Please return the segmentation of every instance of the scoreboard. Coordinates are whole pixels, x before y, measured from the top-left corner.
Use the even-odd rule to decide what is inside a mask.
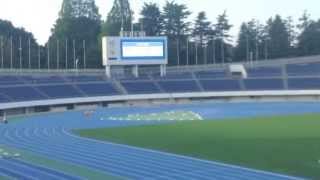
[[[102,37],[103,63],[104,66],[119,65],[164,65],[168,64],[167,39],[166,37]]]

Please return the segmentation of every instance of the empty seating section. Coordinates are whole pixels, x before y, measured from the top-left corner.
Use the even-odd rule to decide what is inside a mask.
[[[288,83],[289,89],[294,90],[307,90],[305,89],[312,90],[319,90],[320,88],[320,78],[289,78]]]
[[[102,95],[100,96],[116,95],[120,93],[111,85],[113,84],[107,83],[89,83],[91,84],[85,83],[87,84],[77,84],[77,87],[88,96],[97,96]]]
[[[288,75],[288,81],[283,74],[283,67],[279,66],[251,67],[247,68],[249,78],[241,80],[229,79],[226,75],[225,70],[221,69],[216,69],[205,71],[191,72],[168,72],[167,77],[160,77],[158,72],[144,73],[141,77],[137,78],[130,76],[119,78],[114,78],[112,81],[101,74],[62,75],[56,74],[37,75],[31,74],[24,75],[20,74],[7,75],[7,74],[0,75],[0,103],[62,98],[103,96],[122,95],[124,90],[131,94],[146,94],[169,93],[182,93],[193,92],[210,91],[215,92],[248,90],[252,91],[275,90],[285,90],[286,79],[287,81],[289,90],[320,90],[320,63],[310,63],[308,64],[292,64],[286,66]],[[113,81],[117,81],[115,84]]]
[[[246,90],[283,90],[284,88],[284,84],[283,79],[267,78],[269,79],[248,79],[244,80],[244,83]]]
[[[45,85],[43,86],[38,86],[37,88],[41,91],[48,95],[51,98],[64,98],[75,97],[79,97],[83,96],[80,92],[75,89],[72,85]]]
[[[196,92],[200,91],[200,90],[195,81],[191,80],[176,80],[174,81],[160,81],[158,82],[162,89],[169,93],[186,92]]]
[[[287,72],[289,76],[303,76],[316,75],[320,75],[320,63],[310,63],[308,64],[295,64],[287,65]]]
[[[24,82],[15,76],[0,76],[0,86],[5,85],[11,85],[24,84]]]
[[[102,76],[86,76],[82,75],[80,76],[70,76],[66,77],[67,80],[73,82],[92,82],[101,81],[105,81],[105,78]]]
[[[241,90],[240,85],[238,80],[200,80],[201,83],[205,91],[239,91]]]
[[[282,75],[282,71],[281,67],[258,67],[254,68],[247,68],[247,72],[249,77],[281,77]]]
[[[154,82],[150,81],[147,81],[143,82],[121,82],[122,86],[126,89],[129,94],[147,94],[156,93],[160,93],[160,89],[156,86]]]
[[[1,94],[0,95],[0,103],[3,102],[10,102],[10,101],[5,95]]]
[[[162,77],[158,74],[153,74],[153,76],[151,76],[155,79],[159,79],[158,80],[160,79],[165,80],[165,79],[172,80],[187,79],[185,80],[190,79],[192,79],[192,74],[190,72],[187,72],[183,73],[166,73],[168,74],[164,77]]]
[[[17,101],[25,101],[36,100],[45,99],[45,97],[38,92],[33,88],[28,86],[23,86],[21,87],[1,87],[0,90],[0,94],[3,94],[11,98],[12,100]]]
[[[66,82],[62,77],[58,76],[21,76],[20,79],[21,79],[27,83],[38,84],[42,84],[59,83],[64,83]]]
[[[199,72],[195,73],[197,78],[202,79],[206,79],[221,78],[225,78],[226,76],[225,72],[223,71],[201,71],[203,72]]]

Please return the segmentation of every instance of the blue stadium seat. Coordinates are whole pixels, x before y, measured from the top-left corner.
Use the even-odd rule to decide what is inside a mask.
[[[66,82],[62,77],[58,76],[21,76],[20,78],[24,80],[24,81],[28,83],[38,84],[42,84],[59,83],[64,83]]]
[[[244,83],[247,90],[283,90],[284,88],[284,84],[282,79],[270,78],[266,79],[248,79],[244,80]]]
[[[205,91],[240,91],[241,89],[240,85],[238,80],[232,80],[228,79],[226,80],[200,80],[201,83]]]
[[[186,79],[184,80],[188,79],[192,79],[192,74],[190,72],[176,73],[169,73],[171,72],[167,73],[167,75],[163,77],[160,76],[160,74],[154,74],[151,76],[155,79],[160,80],[177,80]]]
[[[172,81],[159,81],[159,84],[165,91],[169,93],[186,92],[199,92],[200,90],[195,81],[191,80],[176,80]]]
[[[320,63],[310,63],[308,64],[295,64],[287,65],[287,72],[289,76],[300,76],[305,75],[303,76],[310,75],[320,75]]]
[[[66,77],[66,79],[72,82],[92,82],[101,81],[105,81],[105,77],[103,76],[89,76],[81,75],[79,76],[70,76]]]
[[[145,94],[160,93],[160,92],[159,88],[152,82],[150,81],[141,82],[137,81],[135,82],[121,82],[121,83],[125,89],[126,89],[129,94]]]
[[[290,78],[289,77],[288,82],[289,89],[294,90],[308,90],[313,89],[311,90],[316,90],[320,89],[320,78]]]
[[[101,95],[105,96],[112,95],[116,95],[120,93],[109,83],[92,83],[88,84],[88,83],[86,84],[77,84],[77,87],[83,91],[86,95],[91,96],[97,96]]]
[[[7,98],[7,97],[2,94],[0,94],[0,103],[9,102],[11,101]]]
[[[22,87],[1,87],[0,89],[0,93],[1,93],[6,95],[15,101],[22,101],[39,100],[44,99],[46,98],[39,93],[33,88],[28,86],[24,86]]]
[[[224,78],[226,77],[226,73],[223,71],[201,71],[203,72],[199,72],[195,73],[197,78],[200,79],[209,79]]]
[[[0,76],[0,86],[5,85],[13,85],[24,84],[24,82],[15,76]]]
[[[282,71],[281,67],[256,67],[254,68],[248,68],[247,70],[249,78],[250,77],[281,77],[282,75]]]
[[[67,98],[78,97],[82,97],[83,95],[79,92],[71,85],[66,85],[67,84],[63,85],[52,85],[38,86],[37,88],[49,96],[49,97],[54,98]]]

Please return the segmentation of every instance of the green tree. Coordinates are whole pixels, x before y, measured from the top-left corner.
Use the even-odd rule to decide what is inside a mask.
[[[232,27],[232,26],[229,22],[228,17],[226,11],[224,11],[223,14],[219,15],[217,18],[217,22],[215,25],[215,37],[220,46],[218,46],[220,54],[219,56],[221,57],[221,61],[224,62],[227,57],[228,61],[231,61],[232,54],[228,53],[232,51],[231,50],[227,48],[232,46],[229,44],[231,36],[230,37],[229,32]]]
[[[118,36],[121,30],[122,27],[124,31],[128,31],[132,29],[131,28],[133,17],[133,12],[130,7],[129,1],[127,0],[114,0],[113,6],[107,17],[106,21],[103,25],[103,34],[105,35],[114,36]]]
[[[246,60],[250,60],[252,57],[252,60],[258,60],[263,57],[263,48],[265,36],[263,26],[256,20],[254,19],[250,21],[241,25],[240,31],[239,33],[237,45],[235,49],[235,54],[234,56],[235,60],[239,61]]]
[[[98,38],[101,30],[101,22],[100,20],[101,16],[99,15],[97,6],[95,4],[94,0],[64,0],[60,11],[59,16],[52,30],[52,34],[49,40],[46,45],[46,48],[50,48],[51,52],[49,56],[51,60],[50,66],[53,68],[59,67],[70,68],[74,68],[76,58],[78,61],[78,67],[83,67],[92,68],[101,67],[101,62],[99,42]],[[65,64],[67,58],[69,64]],[[75,48],[73,46],[73,43],[75,43]],[[58,56],[58,51],[60,52],[59,57]]]
[[[313,55],[320,54],[320,30],[319,32],[320,26],[320,20],[316,21],[318,22],[313,21],[310,23],[308,23],[308,26],[304,27],[304,29],[300,36],[298,38],[298,48],[301,56],[302,55]]]
[[[199,37],[199,43],[202,47],[209,39],[210,34],[211,35],[213,30],[211,24],[211,22],[207,20],[206,13],[204,12],[200,12],[197,17],[194,24],[193,35]]]
[[[13,26],[11,22],[3,20],[0,20],[0,68],[11,68],[11,58],[12,60],[12,67],[15,68],[38,68],[38,48],[39,46],[36,41],[32,33],[26,31],[22,28],[18,28]],[[29,53],[29,39],[30,41],[30,54]],[[21,40],[21,50],[20,47],[20,38]],[[21,58],[21,67],[20,64],[20,56]],[[29,64],[29,59],[30,61],[30,67]]]
[[[155,36],[160,35],[162,26],[161,27],[162,23],[161,13],[159,8],[157,4],[153,3],[144,3],[144,5],[141,12],[141,17],[142,15],[141,22],[142,23],[141,25],[146,33],[146,35],[151,36]]]
[[[288,30],[286,24],[285,20],[282,19],[280,15],[276,15],[275,18],[270,18],[267,23],[267,28],[269,39],[270,37],[268,49],[270,58],[277,58],[286,57],[289,55],[290,43],[290,38]]]
[[[213,39],[209,36],[212,36],[213,31],[212,27],[211,22],[207,20],[206,13],[204,12],[200,12],[197,17],[195,21],[193,30],[192,35],[197,38],[195,40],[195,45],[196,45],[198,49],[197,50],[199,57],[198,56],[198,61],[201,60],[203,64],[207,63],[208,59],[208,44],[211,39]]]
[[[173,1],[169,2],[170,1],[167,1],[165,6],[164,6],[162,15],[163,23],[163,31],[162,33],[167,36],[168,36],[169,40],[169,57],[171,64],[175,64],[177,65],[184,64],[187,62],[183,62],[187,58],[181,58],[181,54],[185,54],[186,44],[187,34],[189,33],[190,29],[190,24],[187,20],[191,13],[186,6],[187,5],[182,4],[178,4]],[[182,39],[183,41],[185,43],[182,43]]]

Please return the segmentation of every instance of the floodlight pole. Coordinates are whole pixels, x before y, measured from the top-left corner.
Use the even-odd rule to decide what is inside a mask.
[[[74,64],[74,68],[76,68],[76,55],[75,44],[75,40],[73,40],[73,54]]]
[[[28,66],[30,70],[31,68],[31,40],[29,37],[28,42],[28,48],[29,46],[28,51],[28,57],[29,62]]]
[[[246,38],[246,61],[249,62],[249,52],[250,54],[249,49],[249,38],[247,33]]]
[[[256,36],[256,44],[255,42],[256,50],[256,55],[255,53],[256,57],[255,58],[257,62],[259,59],[259,48],[258,39]]]
[[[268,39],[265,39],[265,60],[269,59],[268,58]]]
[[[68,39],[66,39],[65,42],[65,69],[68,69]]]
[[[213,63],[216,64],[216,52],[215,43],[215,39],[213,35],[212,38],[212,44],[213,58]]]
[[[11,45],[10,52],[10,69],[13,69],[13,38],[12,35],[10,39],[11,42],[10,45],[11,43],[10,47]]]
[[[22,68],[22,39],[20,35],[19,40],[19,53],[20,59],[19,57],[20,65],[20,71]]]
[[[58,38],[57,40],[57,60],[56,58],[57,62],[57,69],[59,69],[59,62],[60,54],[59,50],[60,46],[60,42]]]
[[[40,71],[41,67],[41,48],[39,44],[38,46],[38,68]]]
[[[4,68],[4,53],[3,44],[4,46],[3,41],[3,36],[1,36],[1,68]]]
[[[86,42],[87,41],[83,40],[83,59],[84,63],[83,61],[84,65],[85,66],[83,66],[85,70],[86,68]]]
[[[187,65],[189,65],[189,36],[187,36]]]
[[[195,64],[196,63],[197,66],[198,64],[198,45],[196,40],[195,43],[195,50],[196,60]]]
[[[180,48],[179,50],[180,45],[179,36],[176,42],[177,44],[177,65],[180,66]]]
[[[50,69],[50,41],[49,39],[47,46],[47,67],[49,71]]]

